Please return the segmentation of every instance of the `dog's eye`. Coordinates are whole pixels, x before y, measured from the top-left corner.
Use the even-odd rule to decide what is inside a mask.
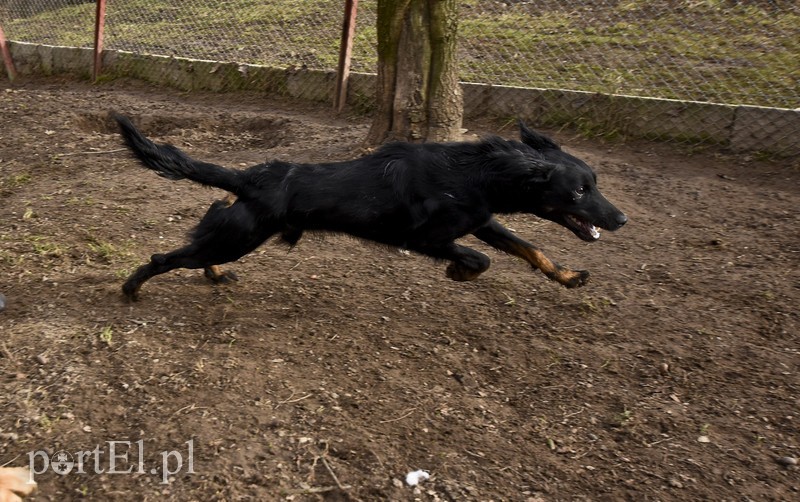
[[[575,192],[578,197],[582,196],[586,193],[587,189],[588,188],[584,185],[585,186],[581,186],[576,189]]]

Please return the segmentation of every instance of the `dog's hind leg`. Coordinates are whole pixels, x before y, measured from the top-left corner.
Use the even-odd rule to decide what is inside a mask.
[[[451,261],[446,270],[446,276],[451,279],[457,281],[470,281],[475,279],[490,267],[490,259],[485,255],[470,248],[453,243],[450,243],[442,246],[422,246],[411,249],[415,251],[434,258]]]
[[[138,296],[138,292],[144,282],[157,275],[162,274],[177,268],[203,268],[212,264],[199,261],[190,257],[196,252],[196,246],[192,244],[167,254],[155,254],[151,256],[150,262],[138,268],[127,280],[122,287],[123,294],[130,300],[136,300]]]
[[[495,248],[523,259],[535,268],[540,270],[549,278],[569,288],[583,286],[588,280],[590,272],[581,270],[574,271],[557,264],[546,257],[542,251],[526,241],[516,236],[493,218],[486,225],[475,231],[473,235]]]
[[[198,227],[198,231],[203,226],[202,221],[211,221],[217,220],[237,201],[237,197],[232,194],[228,194],[225,198],[215,201],[209,208],[206,214]],[[223,284],[239,280],[238,276],[233,272],[229,271],[223,271],[219,264],[215,264],[210,266],[205,267],[204,272],[205,277],[216,284]]]
[[[206,276],[216,282],[224,282],[237,279],[234,273],[221,271],[219,264],[232,262],[251,252],[271,235],[270,229],[266,229],[261,233],[248,239],[244,237],[237,239],[235,233],[230,232],[210,234],[196,240],[184,247],[166,254],[156,254],[152,256],[150,262],[138,268],[123,285],[122,290],[126,297],[131,300],[136,300],[138,292],[143,283],[153,277],[178,268],[199,269],[205,269]]]
[[[230,247],[224,249],[224,256],[219,247],[206,243],[194,242],[184,247],[166,254],[156,254],[152,256],[150,262],[138,268],[123,285],[122,290],[126,297],[131,300],[136,300],[141,285],[151,278],[178,268],[197,269],[205,269],[205,276],[217,283],[238,279],[234,273],[222,271],[218,264],[234,261],[252,250],[255,246],[241,246],[235,249]]]

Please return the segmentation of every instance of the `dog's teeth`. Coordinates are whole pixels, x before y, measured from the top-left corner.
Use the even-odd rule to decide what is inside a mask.
[[[589,229],[591,234],[594,239],[599,239],[600,237],[600,232],[594,226],[590,226]]]

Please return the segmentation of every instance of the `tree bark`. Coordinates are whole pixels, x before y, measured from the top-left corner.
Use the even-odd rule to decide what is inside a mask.
[[[430,96],[428,110],[428,141],[451,141],[460,139],[463,114],[463,95],[459,81],[457,52],[458,0],[440,0],[431,2],[431,20],[430,27],[432,51],[430,89]]]
[[[457,30],[457,0],[378,0],[378,80],[376,92],[377,109],[367,140],[367,144],[379,144],[390,139],[417,142],[455,140],[460,138],[463,107],[461,88],[459,84],[456,54]]]

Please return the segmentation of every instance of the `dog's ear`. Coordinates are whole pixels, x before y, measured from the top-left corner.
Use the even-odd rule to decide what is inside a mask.
[[[547,182],[555,172],[562,167],[558,164],[557,164],[541,160],[536,160],[530,161],[530,160],[525,178],[527,183],[540,183]]]
[[[550,138],[542,134],[528,128],[524,121],[520,120],[518,122],[520,130],[520,134],[522,142],[527,145],[536,150],[555,149],[560,151],[560,146]]]

